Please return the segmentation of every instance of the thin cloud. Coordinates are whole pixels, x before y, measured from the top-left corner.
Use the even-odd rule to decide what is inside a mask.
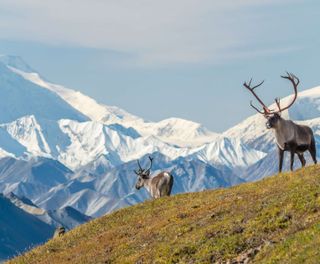
[[[93,48],[113,50],[125,53],[132,54],[130,62],[140,65],[187,63],[216,63],[232,57],[237,58],[244,53],[235,51],[239,47],[248,44],[255,46],[255,54],[263,53],[264,50],[279,50],[288,49],[286,45],[268,48],[268,42],[261,44],[261,40],[267,39],[272,35],[280,36],[280,31],[275,30],[271,32],[268,26],[262,30],[258,28],[259,23],[270,23],[272,28],[273,21],[268,21],[270,14],[265,14],[259,7],[270,7],[280,5],[289,1],[269,1],[247,0],[239,3],[229,0],[223,2],[208,0],[165,0],[159,1],[137,0],[110,0],[106,1],[98,0],[57,0],[53,2],[34,0],[0,0],[0,30],[2,38],[18,40],[37,41],[57,45],[72,45]],[[286,34],[291,34],[290,29]]]

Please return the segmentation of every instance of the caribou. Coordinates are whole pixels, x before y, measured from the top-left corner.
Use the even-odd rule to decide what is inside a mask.
[[[284,154],[285,150],[290,152],[290,168],[293,172],[294,158],[295,154],[297,154],[303,168],[307,164],[303,154],[305,151],[309,151],[315,164],[317,164],[316,153],[316,144],[312,129],[307,126],[297,124],[290,120],[286,120],[281,117],[281,113],[285,110],[289,109],[294,103],[296,101],[298,93],[297,88],[300,82],[299,78],[293,74],[287,72],[287,75],[281,77],[290,81],[293,86],[294,91],[294,95],[291,101],[284,107],[281,106],[279,98],[274,99],[278,110],[272,110],[267,107],[254,91],[265,82],[263,81],[256,85],[252,86],[252,79],[248,82],[244,82],[243,86],[250,91],[261,105],[263,110],[259,109],[250,102],[250,104],[256,111],[264,116],[267,120],[266,125],[267,129],[271,129],[274,131],[278,150],[279,166],[278,170],[281,174]]]
[[[139,160],[137,161],[139,169],[138,170],[134,170],[134,172],[138,177],[135,187],[138,190],[143,187],[147,189],[153,199],[159,198],[165,196],[170,196],[172,190],[173,182],[173,176],[168,172],[161,172],[157,175],[153,177],[150,177],[150,174],[152,166],[153,158],[149,155],[150,165],[148,169],[143,169],[140,164]]]

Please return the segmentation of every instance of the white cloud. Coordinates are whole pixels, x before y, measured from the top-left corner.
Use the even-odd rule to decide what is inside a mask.
[[[215,63],[234,56],[240,56],[234,50],[247,44],[254,45],[262,37],[267,37],[278,32],[268,32],[268,27],[261,31],[257,25],[266,21],[263,13],[258,15],[250,10],[260,5],[268,6],[286,2],[281,1],[244,0],[240,1],[227,0],[223,1],[203,0],[59,0],[52,1],[33,0],[0,0],[0,38],[20,40],[37,41],[58,45],[73,45],[103,49],[108,49],[132,54],[136,63],[149,64],[190,63]],[[286,49],[289,47],[274,47],[278,49]],[[266,47],[260,44],[262,52]]]

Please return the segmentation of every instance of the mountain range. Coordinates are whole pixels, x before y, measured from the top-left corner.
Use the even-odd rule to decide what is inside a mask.
[[[70,228],[96,217],[103,215],[119,208],[137,203],[149,198],[146,190],[136,191],[134,187],[136,177],[133,172],[137,165],[135,160],[140,159],[143,166],[147,166],[149,154],[154,157],[153,173],[162,170],[171,171],[175,179],[173,193],[192,192],[216,188],[223,188],[249,181],[254,181],[276,173],[276,149],[272,132],[265,128],[265,120],[257,113],[223,133],[214,133],[200,124],[179,118],[171,118],[158,122],[147,121],[117,107],[104,105],[79,92],[48,81],[19,57],[3,55],[0,59],[0,191],[3,203],[12,208],[12,218],[17,212],[26,216],[41,229],[45,224],[46,231],[41,238],[29,241],[1,254],[8,257],[32,245],[42,242],[50,236],[54,228],[60,225]],[[299,92],[298,100],[283,116],[311,126],[315,134],[318,150],[320,141],[320,87]],[[281,99],[285,103],[291,96]],[[12,245],[17,243],[12,239]]]

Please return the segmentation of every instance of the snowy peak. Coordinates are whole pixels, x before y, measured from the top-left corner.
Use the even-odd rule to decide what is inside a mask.
[[[163,141],[183,147],[198,146],[211,141],[214,140],[217,134],[210,131],[200,124],[190,121],[178,118],[171,118],[163,120],[157,123],[153,122],[147,122],[142,119],[127,112],[117,107],[100,104],[93,99],[77,91],[55,84],[45,81],[37,72],[26,72],[11,66],[8,66],[12,71],[22,77],[27,81],[34,83],[36,85],[51,91],[55,93],[77,110],[94,121],[109,125],[114,124],[119,124],[127,128],[134,128],[140,135],[147,136],[151,135],[156,136]]]
[[[244,167],[254,164],[265,156],[265,153],[256,150],[248,147],[242,143],[238,138],[232,138],[220,137],[213,142],[206,144],[195,151],[192,155],[197,157],[205,162],[220,166],[223,164],[224,166],[228,166],[229,168]]]
[[[79,122],[74,120],[62,119],[57,122],[44,119],[37,120],[34,115],[20,118],[10,123],[0,125],[0,144],[3,153],[18,158],[37,156],[45,157],[57,160],[72,169],[77,169],[97,160],[101,157],[112,167],[118,165],[122,162],[127,162],[133,159],[137,159],[148,153],[159,151],[173,159],[182,156],[187,156],[193,149],[179,147],[164,142],[155,136],[142,136],[132,128],[126,128],[120,125],[105,125],[102,123],[93,121]]]
[[[213,162],[215,165],[243,167],[254,162],[261,157],[261,153],[244,146],[240,141],[221,137],[214,135],[215,140],[200,147],[180,147],[175,144],[166,143],[157,136],[140,136],[134,129],[122,127],[121,125],[105,125],[99,122],[90,121],[84,122],[80,122],[72,120],[64,119],[57,121],[50,121],[43,119],[38,120],[33,116],[26,116],[9,123],[0,125],[0,142],[5,142],[0,145],[4,155],[10,155],[17,158],[22,158],[38,156],[55,159],[71,169],[76,170],[91,163],[98,167],[102,164],[108,164],[110,168],[117,166],[123,162],[138,159],[148,153],[160,152],[169,157],[173,160],[179,157],[186,157],[197,153],[207,162]],[[179,123],[189,124],[189,121],[179,120]],[[190,123],[201,128],[200,124]],[[241,152],[237,156],[237,151]]]
[[[10,65],[9,65],[11,70],[17,74],[21,76],[26,80],[31,82],[43,88],[45,88],[55,93],[77,110],[87,116],[92,120],[102,122],[106,124],[112,124],[116,123],[129,122],[139,120],[139,118],[135,116],[130,114],[123,110],[117,107],[103,105],[98,103],[93,99],[85,95],[78,91],[73,90],[60,85],[55,84],[45,81],[38,73],[34,72],[25,72],[25,71]]]
[[[203,144],[213,140],[219,135],[212,132],[200,124],[198,123],[183,119],[177,118],[170,118],[161,121],[157,123],[145,123],[141,125],[136,129],[143,135],[152,135],[156,136],[162,140],[169,143],[184,147],[192,147]]]
[[[42,129],[33,115],[20,118],[11,123],[0,125],[0,127],[5,129],[11,137],[25,147],[27,152],[31,153],[36,156],[46,156],[46,154],[50,154],[50,149],[42,132]]]
[[[12,55],[0,55],[0,63],[1,63],[7,66],[13,67],[27,73],[35,72],[35,70],[30,67],[21,57]]]
[[[58,120],[62,118],[68,118],[80,121],[88,120],[88,118],[77,110],[73,108],[56,94],[37,85],[31,82],[26,80],[18,74],[14,72],[4,64],[0,63],[0,123],[4,123],[11,122],[23,116],[29,115],[33,115],[38,118],[40,117],[52,120]]]

